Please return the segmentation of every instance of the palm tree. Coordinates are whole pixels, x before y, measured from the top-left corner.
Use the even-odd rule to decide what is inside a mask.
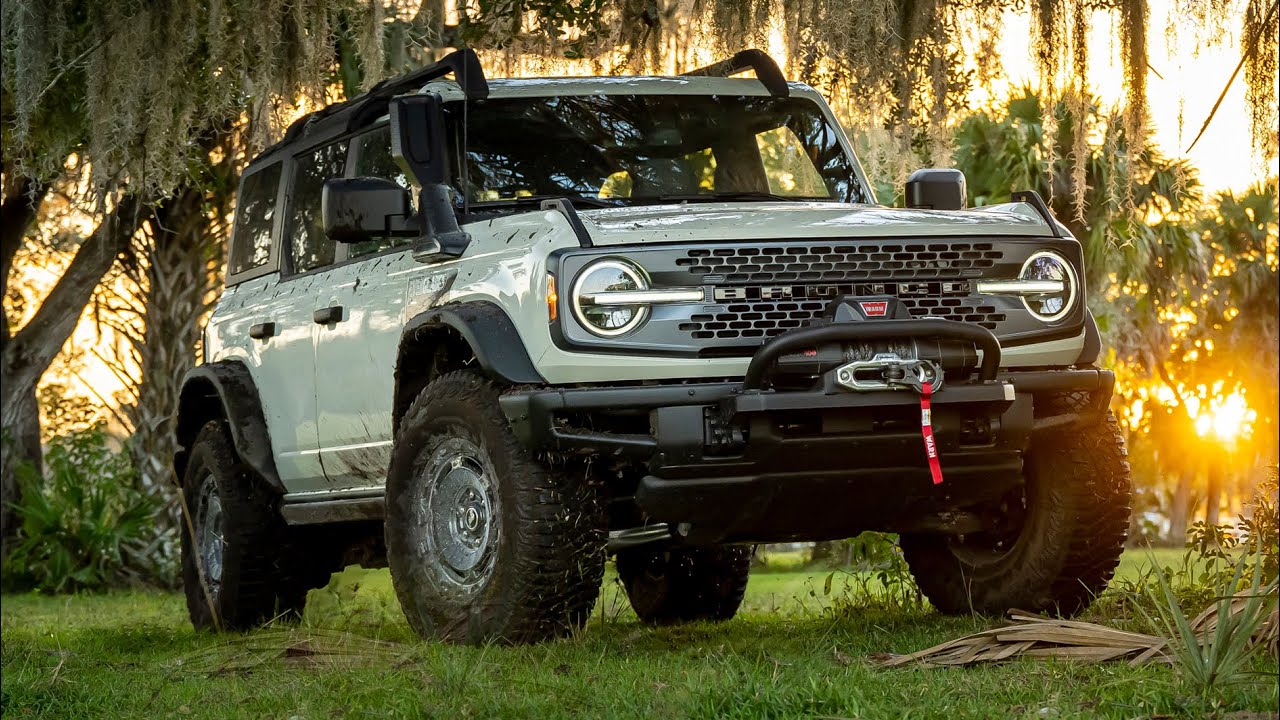
[[[1054,100],[1047,118],[1042,97],[1025,88],[1009,99],[1004,110],[981,110],[962,119],[956,131],[956,164],[966,173],[970,203],[975,206],[1007,201],[1012,191],[1035,190],[1048,200],[1054,213],[1084,245],[1088,274],[1085,280],[1099,311],[1101,294],[1112,284],[1139,283],[1161,303],[1176,297],[1188,277],[1203,278],[1208,268],[1208,254],[1184,222],[1199,206],[1199,181],[1195,170],[1185,161],[1169,160],[1147,142],[1133,155],[1120,117],[1103,113],[1096,101],[1074,102]],[[1085,113],[1084,131],[1100,135],[1101,142],[1080,142],[1072,110]]]

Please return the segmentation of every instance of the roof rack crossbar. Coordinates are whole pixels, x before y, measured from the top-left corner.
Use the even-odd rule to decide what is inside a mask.
[[[786,79],[776,62],[764,52],[758,49],[749,49],[738,52],[730,58],[682,74],[686,76],[698,76],[729,77],[748,70],[754,70],[758,78],[771,95],[782,97],[790,96]]]
[[[465,48],[454,51],[432,64],[406,74],[382,81],[361,96],[353,99],[352,103],[359,103],[363,106],[353,114],[348,124],[348,130],[362,126],[370,120],[368,112],[375,113],[375,117],[386,112],[385,105],[381,101],[402,93],[415,91],[430,81],[453,73],[467,100],[485,99],[489,93],[488,83],[477,55],[472,49]]]
[[[409,90],[414,90],[430,81],[452,73],[468,99],[482,99],[487,97],[489,91],[488,84],[478,57],[474,51],[468,48],[463,48],[450,53],[434,63],[401,76],[384,80],[369,91],[370,97],[388,97]]]

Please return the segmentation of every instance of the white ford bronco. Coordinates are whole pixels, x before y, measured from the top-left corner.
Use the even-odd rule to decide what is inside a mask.
[[[387,563],[407,620],[422,636],[464,642],[528,642],[564,635],[589,617],[610,555],[638,618],[653,623],[728,619],[743,600],[754,543],[844,538],[868,530],[895,532],[921,590],[941,612],[1079,611],[1110,579],[1126,538],[1131,490],[1123,443],[1108,408],[1114,375],[1096,367],[1100,336],[1084,302],[1082,249],[1033,192],[1015,192],[1011,203],[966,210],[964,178],[955,170],[919,170],[908,180],[904,210],[877,205],[848,139],[823,99],[807,85],[786,81],[768,56],[753,50],[684,76],[486,80],[475,53],[461,50],[430,66],[302,118],[243,173],[223,292],[204,334],[204,361],[186,377],[178,411],[176,468],[189,512],[183,562],[189,611],[197,627],[244,628],[300,610],[307,592],[348,563]]]

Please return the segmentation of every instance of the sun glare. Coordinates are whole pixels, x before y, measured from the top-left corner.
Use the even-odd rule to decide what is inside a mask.
[[[1233,442],[1238,439],[1249,437],[1252,433],[1253,424],[1257,416],[1257,412],[1249,407],[1242,390],[1237,390],[1229,395],[1212,397],[1207,404],[1201,404],[1195,416],[1195,427],[1198,435],[1205,437],[1211,433],[1226,442]]]

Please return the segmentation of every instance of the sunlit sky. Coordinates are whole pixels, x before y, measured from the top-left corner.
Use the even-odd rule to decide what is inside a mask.
[[[1166,29],[1173,4],[1170,0],[1150,0],[1148,96],[1155,144],[1170,157],[1187,157],[1199,170],[1205,189],[1210,192],[1226,189],[1240,190],[1276,171],[1275,159],[1264,160],[1253,155],[1243,71],[1236,79],[1207,131],[1190,153],[1186,152],[1239,60],[1241,14],[1229,24],[1229,35],[1218,45],[1195,50],[1191,27],[1183,26],[1176,47],[1171,48]],[[1089,79],[1091,92],[1111,104],[1123,98],[1123,73],[1119,44],[1118,14],[1094,13],[1089,40]],[[1007,87],[1034,84],[1037,74],[1032,62],[1030,17],[1025,14],[1007,13],[1000,48],[1006,77],[989,91],[998,99]],[[986,92],[979,91],[976,98],[986,98]]]

